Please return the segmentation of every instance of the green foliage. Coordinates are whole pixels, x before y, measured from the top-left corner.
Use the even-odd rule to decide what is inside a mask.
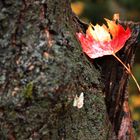
[[[140,11],[140,4],[139,0],[116,0],[116,1],[127,8],[127,9],[132,10],[132,9]]]

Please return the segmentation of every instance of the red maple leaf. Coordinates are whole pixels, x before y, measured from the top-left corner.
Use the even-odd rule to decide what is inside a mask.
[[[105,55],[110,55],[114,54],[120,50],[124,45],[127,40],[131,35],[131,32],[128,26],[126,30],[120,24],[116,24],[116,23],[117,22],[106,19],[105,19],[108,25],[108,29],[106,25],[103,25],[101,26],[97,24],[96,26],[90,25],[89,26],[86,32],[86,35],[81,33],[77,33],[77,36],[81,44],[83,51],[84,52],[91,58],[96,58],[101,57]]]

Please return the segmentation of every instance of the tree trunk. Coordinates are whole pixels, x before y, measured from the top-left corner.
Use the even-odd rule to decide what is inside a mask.
[[[125,140],[121,135],[121,127],[123,123],[124,115],[122,112],[124,108],[123,105],[126,107],[128,97],[127,94],[128,75],[120,64],[110,56],[105,57],[96,60],[92,63],[93,60],[89,60],[82,52],[81,47],[75,36],[78,31],[84,31],[87,26],[78,20],[76,16],[72,13],[69,0],[27,0],[4,0],[0,2],[1,13],[0,11],[0,138],[3,140],[7,139],[10,140],[73,140],[115,140],[120,139]],[[135,42],[139,28],[139,24],[131,25],[135,27],[133,32],[136,32],[127,44],[125,48],[119,54],[120,57],[124,62],[129,63],[133,59],[135,47],[129,47],[135,44]],[[80,95],[83,91],[84,95],[84,106],[80,109],[73,107],[73,101],[76,95]],[[128,137],[133,137],[132,130],[132,126],[129,126]],[[131,122],[131,118],[129,118],[127,122]],[[106,95],[106,102],[103,100]],[[130,116],[128,111],[128,116]]]

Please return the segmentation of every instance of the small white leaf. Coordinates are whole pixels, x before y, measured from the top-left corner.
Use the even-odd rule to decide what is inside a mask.
[[[73,106],[77,107],[79,109],[83,107],[84,101],[84,93],[82,92],[78,98],[77,94],[74,99]]]

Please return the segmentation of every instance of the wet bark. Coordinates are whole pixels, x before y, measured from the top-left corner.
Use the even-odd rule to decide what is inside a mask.
[[[41,0],[21,0],[4,0],[0,2],[0,57],[0,138],[4,140],[6,139],[13,140],[23,140],[28,139],[41,140],[95,140],[116,139],[120,134],[121,123],[124,117],[123,110],[124,101],[128,100],[127,88],[128,80],[128,75],[120,64],[113,58],[109,56],[94,60],[94,63],[83,54],[75,35],[79,31],[85,31],[87,25],[83,24],[72,12],[70,6],[70,1],[66,0]],[[139,30],[139,25],[132,26],[133,30],[136,34],[127,43],[126,47],[118,54],[126,63],[133,62],[136,40]],[[82,91],[84,94],[84,106],[80,109],[73,107],[73,101],[75,96],[80,94]],[[132,129],[132,125],[128,128]],[[131,137],[133,135],[129,133]]]

